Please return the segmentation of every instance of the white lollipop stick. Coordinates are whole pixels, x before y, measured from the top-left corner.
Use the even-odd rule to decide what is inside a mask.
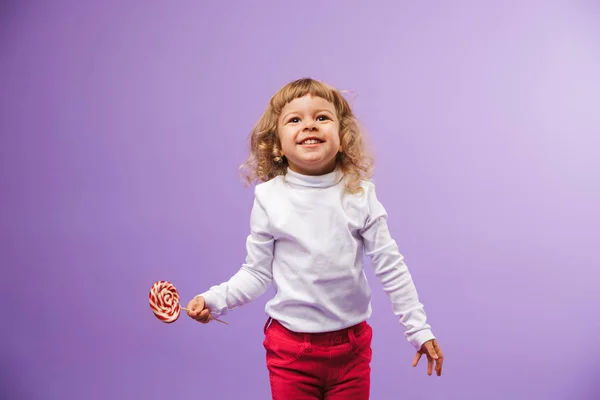
[[[215,318],[211,316],[210,315],[210,319],[220,322],[224,324],[229,325],[228,322],[223,321],[219,319]],[[183,307],[181,307],[181,310],[187,311],[187,309]]]

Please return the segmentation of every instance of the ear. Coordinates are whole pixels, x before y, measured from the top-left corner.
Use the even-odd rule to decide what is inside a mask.
[[[281,147],[279,140],[278,139],[274,145],[273,154],[274,157],[279,158],[283,158],[285,155]]]

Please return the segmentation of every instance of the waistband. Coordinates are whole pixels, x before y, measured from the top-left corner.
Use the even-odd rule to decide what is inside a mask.
[[[361,335],[368,327],[368,323],[364,321],[360,323],[344,329],[334,331],[311,333],[302,333],[292,331],[286,328],[278,321],[270,317],[266,321],[264,328],[265,335],[270,327],[280,332],[284,332],[287,337],[293,338],[299,341],[309,341],[311,344],[316,345],[329,346],[335,344],[349,343],[356,337]]]

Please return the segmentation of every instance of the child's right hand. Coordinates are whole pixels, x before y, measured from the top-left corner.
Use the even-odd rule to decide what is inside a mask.
[[[206,308],[205,301],[202,296],[197,296],[188,302],[186,309],[188,316],[195,320],[205,324],[211,321],[211,316],[208,308]]]

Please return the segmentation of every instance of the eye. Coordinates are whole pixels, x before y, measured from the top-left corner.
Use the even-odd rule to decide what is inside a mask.
[[[324,121],[329,120],[329,117],[325,115],[321,115],[317,117],[317,121]]]
[[[290,123],[296,123],[300,122],[300,119],[298,117],[294,117],[292,118],[287,122]]]

